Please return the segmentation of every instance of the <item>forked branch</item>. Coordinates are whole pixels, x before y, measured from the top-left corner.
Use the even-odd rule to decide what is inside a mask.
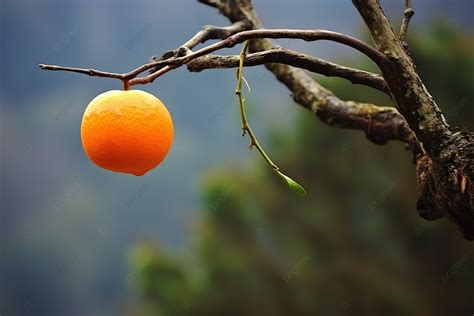
[[[119,79],[123,81],[126,86],[151,83],[157,78],[171,70],[179,67],[195,59],[214,52],[223,48],[231,48],[238,44],[251,39],[272,38],[279,38],[302,39],[306,41],[310,41],[327,40],[337,42],[352,47],[366,55],[378,65],[383,65],[386,61],[385,56],[369,45],[357,39],[344,34],[325,30],[301,30],[279,29],[259,29],[239,32],[223,40],[193,52],[185,47],[186,55],[160,60],[145,64],[127,73],[120,74],[100,71],[89,69],[83,69],[41,64],[39,65],[41,69],[50,70],[60,70],[86,74],[96,76]],[[152,74],[142,77],[137,76],[149,69],[165,65]]]

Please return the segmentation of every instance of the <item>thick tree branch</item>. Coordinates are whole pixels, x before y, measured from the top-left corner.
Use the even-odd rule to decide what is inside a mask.
[[[247,55],[244,64],[246,67],[272,63],[277,63],[284,64],[303,69],[330,77],[338,77],[348,80],[353,83],[368,86],[388,94],[388,90],[385,81],[382,76],[365,71],[346,67],[333,63],[308,55],[286,49],[279,48],[255,53]],[[199,72],[206,69],[231,68],[236,68],[239,64],[239,56],[230,56],[206,55],[188,63],[188,70],[195,72]]]
[[[435,219],[446,216],[458,225],[458,228],[466,239],[474,240],[474,133],[464,132],[452,133],[442,113],[417,74],[414,64],[404,47],[404,43],[396,36],[380,5],[378,0],[353,0],[354,4],[367,24],[377,48],[389,58],[390,62],[381,67],[382,72],[397,108],[407,121],[409,125],[423,145],[426,155],[421,155],[417,161],[417,167],[420,196],[417,203],[417,209],[420,215],[427,219]]]
[[[302,70],[279,64],[268,64],[267,67],[274,73],[278,80],[287,86],[293,93],[294,100],[314,113],[322,121],[331,126],[339,128],[355,129],[364,131],[368,139],[377,144],[381,145],[386,143],[391,140],[399,140],[407,143],[416,157],[421,151],[418,141],[404,119],[396,109],[388,107],[382,107],[371,104],[354,102],[355,101],[344,101],[336,97],[332,92],[318,84]]]
[[[443,148],[447,143],[451,134],[449,127],[439,108],[429,93],[416,72],[414,64],[396,35],[377,0],[353,0],[354,4],[360,13],[367,25],[377,48],[386,55],[390,62],[381,66],[381,69],[393,98],[396,104],[398,109],[407,121],[410,127],[415,133],[431,157],[436,158],[441,152]]]
[[[411,13],[406,10],[402,38],[397,37],[376,0],[352,0],[363,17],[371,32],[378,50],[388,58],[389,62],[380,65],[391,95],[402,115],[395,110],[388,115],[387,120],[374,121],[378,114],[383,115],[380,107],[373,108],[376,114],[370,111],[371,105],[342,101],[314,81],[301,70],[283,64],[266,64],[267,68],[292,91],[295,101],[314,112],[322,120],[331,125],[368,130],[375,121],[380,128],[371,135],[383,136],[385,140],[394,139],[407,139],[392,131],[403,131],[401,135],[408,135],[409,143],[414,144],[416,158],[420,195],[417,205],[418,212],[426,219],[435,219],[446,215],[457,224],[464,237],[468,239],[474,239],[474,134],[470,133],[460,133],[452,134],[441,112],[427,91],[417,74],[412,61],[408,55],[403,42]],[[230,0],[222,0],[223,6],[218,10],[234,22],[240,20],[247,22],[250,28],[262,28],[262,24],[253,10],[251,0],[237,0],[240,5],[232,6]],[[250,50],[254,52],[274,49],[272,42],[267,39],[260,39],[252,42]],[[417,135],[422,142],[425,149],[420,149]],[[391,137],[385,136],[388,130]],[[368,112],[372,113],[367,116],[363,114]],[[363,117],[370,117],[366,122]]]

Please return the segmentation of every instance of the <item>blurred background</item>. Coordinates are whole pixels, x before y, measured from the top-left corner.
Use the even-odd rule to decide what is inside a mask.
[[[445,220],[427,222],[416,216],[416,177],[410,154],[396,141],[379,147],[366,140],[362,132],[333,129],[293,103],[289,92],[262,67],[245,70],[253,92],[246,96],[250,123],[276,163],[309,191],[304,198],[289,191],[241,136],[239,116],[234,93],[236,73],[232,70],[213,70],[195,74],[179,68],[142,89],[159,97],[168,106],[175,123],[175,142],[164,164],[142,177],[111,173],[93,165],[82,151],[79,130],[84,107],[99,93],[122,87],[118,81],[70,73],[40,71],[36,64],[45,63],[125,72],[147,61],[149,57],[179,46],[206,24],[225,25],[229,22],[214,10],[194,1],[178,0],[114,1],[2,0],[0,10],[1,58],[0,134],[1,138],[0,227],[0,312],[1,316],[26,315],[381,315],[472,315],[474,311],[474,251],[472,242],[463,241],[452,224]],[[454,127],[474,129],[474,3],[470,0],[438,1],[417,0],[408,43],[422,78]],[[267,27],[331,29],[369,40],[361,20],[349,1],[254,0],[256,10]],[[374,66],[362,56],[342,46],[325,42],[279,41],[281,45],[345,64],[375,71]],[[314,75],[342,98],[390,105],[390,99],[370,89]],[[381,2],[395,25],[399,25],[403,10],[403,0],[386,0]],[[220,53],[237,53],[238,48]]]

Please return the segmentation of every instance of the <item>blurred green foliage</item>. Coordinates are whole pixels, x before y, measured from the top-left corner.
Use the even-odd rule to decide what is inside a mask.
[[[203,184],[203,211],[198,219],[193,247],[193,259],[183,258],[149,244],[138,245],[131,255],[134,280],[143,298],[133,311],[133,315],[346,315],[471,315],[474,311],[474,284],[472,243],[463,240],[447,220],[427,222],[416,215],[416,179],[410,153],[399,143],[377,146],[367,141],[361,132],[334,129],[324,125],[306,112],[294,128],[281,127],[272,131],[268,140],[270,151],[283,170],[303,184],[309,193],[306,197],[295,196],[262,162],[246,169],[220,169],[209,174]],[[439,21],[428,33],[411,35],[409,44],[422,78],[445,112],[450,124],[473,129],[474,69],[474,42],[471,35],[462,34]],[[389,104],[388,98],[368,88],[351,85],[341,80],[317,78],[343,98]],[[358,64],[361,68],[372,69],[372,65],[350,60],[351,65]]]

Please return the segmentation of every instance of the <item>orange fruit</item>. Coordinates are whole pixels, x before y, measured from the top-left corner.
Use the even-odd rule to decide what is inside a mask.
[[[141,176],[161,163],[165,158],[172,144],[174,132],[171,116],[164,104],[156,97],[146,92],[138,90],[121,91],[117,90],[112,90],[99,95],[90,102],[84,113],[81,126],[81,138],[83,147],[88,157],[99,167],[116,172],[128,173]]]

